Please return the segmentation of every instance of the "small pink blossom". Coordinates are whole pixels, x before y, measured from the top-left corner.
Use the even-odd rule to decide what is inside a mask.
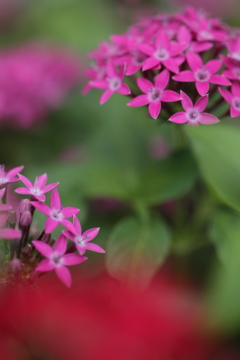
[[[77,249],[81,256],[82,255],[87,251],[85,250],[89,250],[101,253],[105,253],[105,250],[98,245],[93,243],[88,243],[96,237],[100,229],[101,228],[96,228],[90,229],[82,233],[82,228],[80,222],[77,218],[78,217],[74,216],[73,225],[74,225],[74,229],[68,230],[64,230],[63,233],[65,236],[75,243]]]
[[[80,210],[74,207],[64,207],[62,206],[59,193],[57,189],[54,189],[51,195],[50,201],[51,207],[50,207],[43,203],[40,203],[36,201],[32,201],[31,204],[38,210],[44,214],[48,216],[45,223],[45,231],[46,233],[50,233],[56,229],[59,223],[60,224],[69,229],[73,229],[73,225],[70,221],[66,220],[66,219],[78,214]]]
[[[100,104],[104,103],[116,92],[123,95],[127,95],[130,94],[130,90],[128,86],[122,82],[124,77],[125,67],[121,66],[120,70],[118,73],[112,62],[109,61],[107,65],[106,72],[106,78],[101,80],[96,80],[90,81],[89,86],[101,89],[106,89],[106,90],[101,96],[100,100]]]
[[[69,266],[79,264],[87,260],[87,258],[74,253],[69,254],[65,254],[67,247],[67,241],[65,235],[60,235],[53,249],[47,244],[41,241],[34,240],[32,242],[35,247],[46,259],[42,260],[36,267],[36,271],[42,272],[46,272],[50,271],[55,270],[57,276],[67,287],[71,287],[72,278],[70,272],[66,266]]]
[[[193,125],[204,124],[208,125],[217,123],[219,120],[218,118],[211,114],[205,113],[203,112],[207,106],[208,102],[208,95],[206,95],[197,100],[197,101],[194,106],[191,100],[182,90],[181,92],[182,102],[182,106],[185,111],[186,112],[179,112],[175,114],[169,118],[169,121],[180,124],[184,123],[188,123],[189,125]]]
[[[23,170],[24,166],[22,166],[16,167],[7,172],[5,171],[5,167],[4,165],[0,165],[0,188],[2,185],[6,185],[6,184],[18,181],[19,179],[16,175]]]
[[[149,104],[148,110],[151,117],[155,119],[159,116],[161,109],[161,102],[172,102],[177,101],[182,99],[179,94],[171,90],[165,90],[168,84],[170,76],[169,71],[166,69],[156,76],[154,84],[150,81],[146,79],[142,78],[137,78],[137,83],[139,87],[144,93],[144,95],[140,95],[131,100],[127,105],[135,107],[139,106],[143,106]]]
[[[36,177],[34,184],[31,183],[29,179],[28,179],[24,176],[20,174],[19,173],[19,178],[23,183],[26,187],[20,187],[15,190],[18,194],[22,194],[34,196],[37,200],[41,201],[45,201],[46,197],[44,194],[50,191],[56,187],[59,183],[54,183],[46,185],[47,179],[47,174],[44,174],[38,177]]]
[[[0,213],[0,239],[13,240],[15,240],[20,239],[21,235],[21,232],[18,230],[10,228],[2,227],[6,224],[9,214],[7,211],[4,211]]]
[[[188,53],[187,58],[188,63],[192,71],[188,70],[183,71],[178,74],[173,76],[173,80],[184,82],[196,82],[196,86],[197,90],[200,95],[205,95],[209,90],[210,83],[221,85],[231,85],[230,81],[223,76],[214,73],[219,71],[222,65],[221,60],[214,59],[209,61],[204,65],[201,58],[198,54]]]
[[[231,105],[230,107],[230,111],[231,117],[236,117],[240,116],[240,87],[239,83],[235,82],[233,82],[231,92],[224,88],[219,88],[219,90],[222,96],[225,100],[227,102]]]

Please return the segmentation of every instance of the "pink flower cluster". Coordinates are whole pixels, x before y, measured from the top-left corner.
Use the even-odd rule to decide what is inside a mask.
[[[65,50],[35,44],[0,51],[0,123],[10,124],[12,126],[27,128],[44,117],[51,108],[55,108],[59,106],[70,89],[74,87],[79,82],[80,70],[79,59],[74,55]]]
[[[15,240],[11,245],[9,254],[10,262],[7,266],[6,271],[6,282],[10,271],[10,277],[16,279],[24,281],[32,281],[36,276],[37,272],[46,272],[54,270],[61,281],[67,286],[71,287],[71,274],[67,266],[79,264],[88,259],[84,255],[86,250],[90,250],[101,253],[106,251],[96,244],[90,243],[98,234],[100,228],[95,228],[82,232],[80,221],[76,217],[80,209],[68,206],[64,207],[61,203],[60,195],[57,189],[58,183],[47,184],[47,173],[37,177],[33,184],[28,178],[18,173],[23,170],[23,166],[17,167],[7,172],[2,164],[0,167],[0,239]],[[8,184],[20,181],[26,186],[24,187],[18,187],[15,191],[19,194],[30,195],[32,199],[23,199],[20,204],[19,211],[19,220],[17,223],[17,216],[8,203],[7,198]],[[31,226],[35,209],[41,212],[47,216],[44,229],[40,235],[31,235]],[[51,234],[60,224],[65,228],[55,242]],[[43,203],[46,199],[46,194],[51,190],[50,206]],[[72,245],[67,248],[67,238],[71,241]],[[73,223],[67,219],[73,218]],[[10,226],[4,227],[7,222]],[[42,261],[42,256],[46,258]]]
[[[128,95],[133,98],[127,105],[133,107],[148,105],[148,110],[151,117],[155,119],[161,114],[161,108],[165,110],[170,121],[178,123],[187,123],[192,125],[217,123],[219,119],[213,115],[203,112],[208,105],[208,99],[217,92],[219,97],[215,102],[215,106],[221,102],[225,101],[231,105],[231,117],[240,116],[240,29],[232,28],[224,24],[218,18],[210,18],[203,12],[198,11],[193,8],[187,8],[183,13],[165,14],[144,18],[129,28],[126,33],[118,35],[112,35],[109,42],[101,42],[97,50],[90,52],[89,57],[95,61],[91,68],[86,71],[86,76],[90,79],[82,93],[87,93],[90,89],[95,88],[104,90],[99,103],[104,104],[115,92],[124,95]],[[182,101],[182,106],[186,113],[179,112],[178,101]],[[211,111],[215,107],[211,104]]]

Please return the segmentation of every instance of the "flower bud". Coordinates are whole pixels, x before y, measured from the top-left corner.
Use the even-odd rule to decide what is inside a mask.
[[[23,199],[20,203],[19,209],[20,213],[20,214],[24,212],[25,211],[30,211],[31,209],[31,205],[32,207],[30,200],[28,199]]]
[[[20,260],[16,258],[12,260],[11,260],[9,264],[9,268],[10,270],[13,274],[17,274],[21,271],[22,267],[22,264]]]
[[[30,211],[25,211],[21,213],[20,218],[20,225],[24,227],[26,227],[30,225],[32,221],[32,216]]]
[[[9,227],[14,229],[16,225],[17,219],[16,212],[14,211],[10,211],[9,214],[8,221]]]

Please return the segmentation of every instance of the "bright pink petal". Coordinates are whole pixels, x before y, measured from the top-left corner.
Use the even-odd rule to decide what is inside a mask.
[[[63,230],[62,233],[64,236],[72,241],[74,241],[74,239],[77,234],[73,234],[71,231],[67,230]]]
[[[173,115],[169,118],[169,121],[180,124],[188,122],[190,120],[187,117],[185,112],[179,112]]]
[[[23,170],[24,166],[18,166],[20,167],[16,167],[12,169],[6,174],[9,179],[13,178],[14,177],[18,174]]]
[[[45,231],[47,234],[50,233],[56,229],[59,223],[59,222],[51,218],[47,218],[45,224]]]
[[[237,79],[235,75],[234,75],[232,71],[228,70],[224,70],[222,74],[222,76],[226,77],[233,80],[236,79]]]
[[[206,70],[210,72],[212,74],[213,74],[219,71],[222,65],[222,61],[221,60],[213,59],[215,60],[211,60],[207,62],[205,66]]]
[[[0,202],[0,212],[4,212],[8,211],[13,207],[11,205],[5,204],[1,204]],[[1,228],[1,224],[0,226]]]
[[[38,188],[39,187],[41,189],[46,185],[47,179],[47,175],[46,173],[38,177],[37,181],[35,181],[35,182]]]
[[[80,209],[73,207],[65,207],[62,209],[62,213],[64,217],[65,218],[69,218],[74,216],[72,215],[77,215],[80,211]]]
[[[213,44],[209,42],[198,42],[196,41],[191,44],[191,48],[193,52],[201,52],[206,51],[212,48],[213,46]]]
[[[38,251],[39,252],[44,256],[47,258],[48,258],[53,254],[53,250],[50,245],[47,244],[41,241],[33,240],[32,242],[34,246]]]
[[[50,191],[59,185],[59,182],[54,183],[50,184],[49,184],[45,186],[42,190],[45,192],[43,193],[46,193]]]
[[[215,74],[210,77],[209,82],[214,84],[226,86],[230,86],[231,84],[231,82],[223,76],[221,75]]]
[[[195,82],[196,80],[194,75],[192,71],[188,70],[184,70],[186,71],[183,71],[178,74],[173,76],[172,79],[176,81],[183,82]]]
[[[197,109],[200,113],[204,111],[207,106],[208,102],[208,95],[206,95],[204,96],[197,100],[197,101],[194,106],[194,108],[198,108]]]
[[[38,271],[43,272],[47,272],[53,270],[55,268],[53,264],[47,259],[45,259],[41,261],[37,266],[35,270]]]
[[[154,48],[148,45],[144,44],[138,44],[136,45],[138,49],[138,51],[139,49],[142,53],[147,55],[150,56],[154,53]]]
[[[87,260],[87,257],[81,256],[79,254],[73,253],[72,254],[68,254],[64,255],[63,260],[64,258],[64,265],[68,266],[75,265],[79,264]]]
[[[71,274],[69,270],[69,269],[64,266],[60,266],[62,267],[56,267],[55,270],[58,277],[67,287],[71,287],[72,279]]]
[[[149,105],[148,109],[149,113],[150,114],[152,118],[157,119],[158,115],[159,116],[161,109],[161,103],[159,102],[151,102]]]
[[[129,106],[134,107],[143,106],[149,104],[148,96],[146,95],[140,95],[138,96],[133,99],[128,103],[126,104]]]
[[[218,88],[219,91],[222,96],[225,100],[227,102],[230,104],[232,103],[233,96],[232,95],[227,89],[223,88]]]
[[[19,178],[27,188],[32,188],[33,186],[33,185],[30,181],[29,179],[28,179],[24,176],[20,174],[19,175],[18,174]]]
[[[57,240],[54,247],[54,252],[56,252],[62,255],[65,254],[67,247],[67,242],[66,238],[62,233]]]
[[[75,215],[73,218],[73,223],[77,232],[76,234],[77,234],[81,235],[82,233],[82,229],[81,224],[79,220]]]
[[[94,229],[90,229],[86,231],[82,234],[82,236],[86,242],[90,241],[96,237],[98,235],[100,228],[92,228]]]
[[[175,43],[171,45],[170,54],[173,58],[174,57],[179,54],[183,52],[187,47],[187,44],[179,44]]]
[[[85,245],[85,249],[88,250],[89,250],[100,253],[105,253],[105,250],[98,245],[93,243],[86,243]]]
[[[107,90],[101,95],[100,99],[100,103],[101,105],[105,103],[114,93],[115,92],[111,90]]]
[[[182,25],[178,30],[177,34],[177,38],[179,42],[180,43],[189,44],[192,38],[191,33],[187,27]]]
[[[15,192],[19,194],[31,195],[31,193],[29,189],[25,187],[20,187],[16,189],[15,188]]]
[[[127,70],[126,71],[126,75],[129,76],[134,74],[138,71],[140,70],[141,66],[132,64],[128,64]]]
[[[231,117],[236,117],[240,116],[240,111],[236,109],[232,106],[230,108],[230,113]]]
[[[179,67],[177,63],[174,59],[170,58],[167,59],[162,61],[162,64],[168,69],[176,74],[180,73],[179,72]]]
[[[137,78],[137,80],[136,81],[138,86],[143,93],[147,94],[150,91],[148,90],[154,86],[152,82],[146,79],[142,78]]]
[[[202,95],[202,96],[207,94],[209,90],[209,84],[206,80],[206,82],[201,82],[197,81],[196,83],[196,87],[199,94]]]
[[[155,81],[155,82],[156,87],[160,87],[159,88],[164,90],[167,86],[169,82],[170,76],[169,72],[166,68],[165,70],[163,70],[160,74],[156,76]]]
[[[215,116],[211,114],[206,113],[202,113],[200,116],[199,120],[198,121],[199,123],[207,125],[215,124],[219,122],[219,119]]]
[[[21,232],[18,230],[13,229],[9,228],[4,228],[0,229],[0,238],[9,240],[20,239],[21,235]]]
[[[51,195],[50,202],[52,210],[53,209],[60,209],[61,207],[61,201],[59,193],[57,189],[54,189]]]
[[[106,67],[106,71],[109,78],[113,78],[117,76],[117,73],[115,67],[111,61],[108,61]]]
[[[181,90],[180,93],[182,100],[182,106],[185,111],[189,111],[188,110],[193,108],[193,103],[189,96],[186,93]]]
[[[145,61],[143,65],[142,70],[145,71],[149,69],[151,69],[158,65],[161,62],[158,59],[151,57],[149,58]]]
[[[33,195],[35,199],[40,200],[38,201],[44,202],[46,200],[46,196],[43,194],[39,195]]]
[[[197,70],[202,68],[203,64],[201,57],[197,54],[193,53],[188,53],[186,57],[187,57],[187,61],[189,65],[189,66],[193,72],[197,71]]]
[[[131,92],[129,86],[126,84],[122,84],[117,91],[119,94],[124,95],[129,95]]]
[[[164,90],[161,97],[161,101],[166,102],[172,102],[176,101],[181,100],[181,96],[177,93],[175,91],[169,90]]]
[[[233,82],[232,87],[232,92],[234,96],[239,97],[240,97],[240,86],[238,82]]]
[[[107,80],[103,79],[101,80],[96,80],[90,81],[88,85],[91,87],[93,87],[99,89],[104,89],[108,88],[108,84]]]
[[[49,216],[51,211],[50,207],[45,204],[40,203],[36,201],[32,201],[31,204],[39,211],[48,216]]]
[[[68,220],[67,219],[63,219],[63,220],[59,222],[59,223],[74,234],[75,232],[75,228],[73,224]]]

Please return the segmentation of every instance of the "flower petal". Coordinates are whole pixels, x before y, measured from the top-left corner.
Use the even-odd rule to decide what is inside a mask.
[[[36,184],[41,190],[46,184],[47,180],[47,175],[46,173],[42,175],[37,178],[35,182],[34,184],[34,186],[36,182]]]
[[[193,103],[189,96],[186,93],[181,90],[180,93],[182,100],[182,106],[185,111],[189,111],[188,110],[193,108]]]
[[[129,95],[131,93],[130,89],[128,85],[123,83],[116,92],[117,92],[122,95]]]
[[[71,231],[67,230],[63,230],[62,233],[64,236],[72,241],[74,241],[76,234],[73,234]]]
[[[15,192],[19,194],[31,195],[31,193],[29,189],[25,187],[20,187],[16,189],[15,188]]]
[[[193,72],[197,71],[197,70],[202,68],[203,64],[201,57],[197,54],[193,53],[188,53],[186,57],[187,59],[187,63],[188,61],[189,66]]]
[[[234,96],[239,97],[240,97],[240,86],[238,82],[233,82],[232,87],[232,92]]]
[[[174,59],[170,58],[167,59],[162,61],[162,64],[168,69],[176,74],[180,73],[179,72],[179,67],[177,63]]]
[[[77,234],[81,235],[82,233],[82,229],[81,224],[78,218],[74,215],[73,218],[73,223],[77,232],[76,234]]]
[[[73,253],[71,254],[67,254],[63,256],[64,261],[64,265],[68,266],[75,265],[79,264],[87,260],[87,257],[83,256],[78,255],[80,254]]]
[[[218,89],[220,93],[227,103],[228,102],[230,105],[232,102],[233,96],[227,89],[223,88],[221,88],[219,87]]]
[[[149,104],[148,96],[146,95],[140,95],[138,96],[133,99],[128,103],[126,104],[129,106],[134,107],[143,106]]]
[[[199,118],[198,122],[202,124],[209,125],[218,123],[220,120],[215,116],[211,114],[206,113],[202,113]]]
[[[90,241],[96,237],[98,235],[100,228],[94,228],[90,229],[86,231],[82,234],[82,236],[86,242]]]
[[[42,190],[45,192],[43,193],[46,193],[50,191],[59,185],[59,182],[54,183],[50,184],[49,184],[45,186]]]
[[[169,82],[170,76],[169,72],[166,68],[165,70],[163,70],[160,74],[155,77],[155,83],[156,87],[157,87],[163,90],[164,89],[166,88]]]
[[[164,90],[161,97],[161,101],[166,102],[173,102],[181,100],[181,96],[176,92],[171,90]]]
[[[176,81],[183,82],[195,82],[196,80],[194,75],[192,71],[188,70],[184,70],[186,71],[183,71],[178,74],[173,76],[172,79]]]
[[[61,201],[59,193],[57,189],[54,189],[51,195],[50,202],[52,210],[53,209],[60,209],[61,207]]]
[[[21,232],[19,230],[8,228],[3,228],[1,229],[0,230],[0,238],[9,240],[20,239],[21,235]]]
[[[209,90],[209,82],[205,81],[207,82],[201,82],[197,81],[196,83],[196,87],[199,94],[202,95],[202,96],[207,94]]]
[[[212,74],[213,74],[219,71],[222,65],[222,61],[217,59],[213,59],[215,60],[211,60],[207,62],[205,66],[206,70],[210,72]]]
[[[236,117],[240,116],[240,111],[236,109],[232,106],[230,108],[230,113],[231,117]]]
[[[50,245],[47,244],[41,241],[35,240],[32,241],[32,242],[34,246],[38,251],[40,253],[47,258],[48,258],[52,255],[53,251],[53,250]]]
[[[143,65],[142,70],[145,71],[149,69],[151,69],[158,65],[160,62],[159,60],[153,57],[151,57],[146,60],[145,61]]]
[[[105,103],[114,93],[115,92],[111,90],[107,90],[101,95],[100,99],[100,103],[101,105]]]
[[[48,216],[49,216],[51,211],[50,207],[45,204],[41,203],[40,203],[37,201],[32,201],[31,204],[39,211]]]
[[[231,84],[231,82],[223,76],[221,75],[215,74],[210,77],[209,82],[214,84],[226,86],[230,86]]]
[[[50,233],[56,229],[59,223],[58,221],[51,218],[47,218],[45,224],[45,231],[47,234]]]
[[[16,167],[12,169],[7,173],[7,177],[10,179],[17,175],[18,174],[23,170],[24,166],[18,166],[20,167]]]
[[[138,86],[143,93],[147,94],[150,91],[148,90],[154,86],[152,82],[146,79],[142,78],[137,78],[137,80],[136,81]]]
[[[67,287],[71,287],[72,279],[71,274],[69,270],[69,269],[64,266],[60,266],[62,267],[56,267],[55,270],[58,277]]]
[[[204,111],[207,106],[208,102],[208,95],[206,95],[204,96],[197,100],[197,101],[194,106],[194,108],[198,108],[197,109],[200,113]]]
[[[35,270],[38,271],[43,272],[47,272],[53,270],[55,268],[53,264],[47,259],[45,259],[41,261],[37,266]]]
[[[148,109],[149,113],[150,114],[152,118],[157,119],[158,115],[159,116],[161,109],[161,102],[151,102],[149,105]]]
[[[33,185],[30,181],[29,179],[24,176],[20,174],[18,176],[19,178],[28,189],[29,187],[29,189],[33,187]]]
[[[64,217],[65,218],[69,218],[74,216],[72,215],[77,215],[80,211],[80,209],[73,207],[72,207],[68,206],[70,207],[65,207],[62,209],[62,213]]]
[[[105,253],[105,250],[103,248],[96,244],[92,243],[86,243],[85,245],[85,249],[88,250],[100,253]]]
[[[187,117],[185,112],[179,112],[173,115],[169,118],[169,121],[179,124],[185,123],[189,121],[189,119]]]

